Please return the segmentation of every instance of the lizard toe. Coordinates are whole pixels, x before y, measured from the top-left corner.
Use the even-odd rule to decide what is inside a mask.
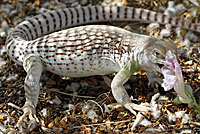
[[[136,115],[136,112],[133,110],[136,110],[140,112],[143,112],[148,113],[146,112],[151,111],[153,110],[149,107],[146,107],[150,105],[145,104],[147,103],[138,105],[133,103],[128,103],[124,105],[124,107],[130,111],[132,112],[130,113],[134,113],[132,114]]]
[[[23,114],[19,119],[16,126],[17,126],[17,127],[20,131],[22,133],[28,132],[27,133],[35,129],[37,125],[37,121],[38,123],[39,121],[35,114],[35,109],[28,107],[23,109],[24,113]],[[24,121],[26,117],[28,117],[30,121],[29,120],[28,124],[26,128],[23,128]]]

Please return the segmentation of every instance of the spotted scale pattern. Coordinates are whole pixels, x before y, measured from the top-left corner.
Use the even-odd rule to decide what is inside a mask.
[[[200,31],[200,26],[196,24],[191,23],[187,23],[184,20],[176,18],[172,18],[159,13],[143,9],[130,7],[105,6],[90,6],[88,7],[80,7],[63,9],[49,12],[38,15],[30,19],[26,20],[14,28],[9,34],[6,41],[6,45],[7,51],[9,55],[14,61],[20,65],[22,65],[24,57],[28,54],[33,53],[37,53],[45,64],[48,69],[55,73],[59,70],[59,73],[63,74],[65,71],[65,69],[72,74],[76,74],[76,69],[71,69],[77,66],[84,66],[81,64],[87,60],[91,62],[91,66],[97,65],[96,61],[101,62],[102,61],[103,66],[115,63],[116,58],[110,57],[112,52],[114,54],[119,53],[114,48],[121,44],[117,43],[110,45],[109,40],[113,42],[117,41],[117,39],[125,40],[124,33],[119,33],[123,35],[121,36],[113,34],[106,30],[104,30],[108,32],[103,32],[97,29],[90,30],[84,29],[75,28],[70,30],[63,30],[64,28],[90,23],[108,21],[135,21],[152,22],[156,22],[164,24],[171,24],[175,26],[181,26],[185,28],[197,31]],[[84,68],[80,73],[94,68],[87,66],[88,69]],[[106,58],[107,59],[112,59],[114,62],[107,62]],[[52,33],[56,31],[60,31],[61,32]],[[91,56],[94,61],[91,61]],[[122,44],[127,46],[128,44]],[[115,57],[117,55],[111,55]],[[82,60],[82,62],[78,62]],[[65,64],[62,62],[66,62]],[[68,66],[66,65],[71,64]]]
[[[118,72],[122,66],[124,66],[130,59],[130,51],[129,47],[132,36],[132,33],[126,31],[119,28],[114,27],[110,26],[94,25],[85,26],[68,29],[57,32],[44,36],[41,38],[37,39],[28,45],[25,54],[26,55],[30,53],[36,53],[42,59],[46,69],[56,74],[73,77],[89,76],[95,73],[97,75],[103,75],[108,74],[112,72]]]

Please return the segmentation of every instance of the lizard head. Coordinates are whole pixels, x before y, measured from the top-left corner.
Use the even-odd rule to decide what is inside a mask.
[[[172,53],[177,54],[177,49],[176,44],[172,43],[174,42],[158,39],[153,39],[153,40],[146,44],[142,52],[137,56],[139,56],[138,61],[141,66],[142,66],[143,70],[147,71],[156,72],[160,72],[161,74],[161,68],[164,64],[166,60],[165,59],[166,53],[170,50]]]

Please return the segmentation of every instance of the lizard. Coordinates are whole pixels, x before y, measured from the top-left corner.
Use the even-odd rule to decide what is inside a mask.
[[[116,101],[135,114],[135,110],[146,112],[150,110],[150,108],[142,105],[137,105],[131,102],[130,98],[123,85],[135,71],[142,70],[146,71],[148,75],[152,72],[160,72],[160,65],[164,64],[166,51],[170,50],[174,53],[176,53],[176,45],[170,41],[159,39],[144,35],[133,33],[117,27],[101,25],[94,25],[75,27],[80,25],[98,22],[113,21],[132,21],[155,22],[163,24],[170,24],[174,26],[179,26],[196,31],[200,31],[200,27],[196,24],[191,23],[187,23],[182,19],[169,17],[162,14],[144,9],[129,7],[107,6],[90,6],[84,7],[69,8],[47,12],[33,17],[24,21],[11,30],[6,40],[6,49],[8,54],[14,62],[23,66],[27,74],[25,79],[24,86],[26,101],[23,107],[24,114],[19,118],[17,125],[20,129],[22,126],[23,121],[27,115],[32,122],[32,124],[29,130],[33,129],[37,120],[35,108],[36,108],[40,91],[39,80],[44,69],[59,75],[73,77],[81,77],[97,75],[104,75],[117,72],[111,84],[112,93]],[[152,81],[154,75],[149,75],[149,81]]]

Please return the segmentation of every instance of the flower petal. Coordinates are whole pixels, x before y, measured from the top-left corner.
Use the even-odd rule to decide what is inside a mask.
[[[169,51],[168,51],[165,58],[166,58],[166,60],[165,64],[161,69],[162,73],[164,76],[164,81],[163,79],[164,83],[162,84],[162,88],[163,87],[165,91],[167,91],[173,88],[179,81],[183,81],[182,75],[182,71],[180,66],[177,60],[176,55],[175,55]]]

